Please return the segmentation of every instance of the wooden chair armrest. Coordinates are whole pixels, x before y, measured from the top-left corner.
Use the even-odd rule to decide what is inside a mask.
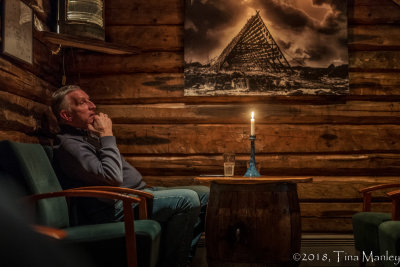
[[[132,267],[137,266],[136,241],[136,236],[134,228],[134,218],[132,204],[141,202],[140,198],[129,196],[125,194],[118,193],[93,190],[65,190],[63,191],[46,193],[28,196],[23,199],[33,201],[37,201],[41,199],[53,198],[58,197],[91,197],[100,198],[115,199],[122,200],[123,202],[124,223],[125,229],[126,246],[127,256],[127,266]]]
[[[383,184],[371,186],[364,188],[360,189],[359,192],[361,193],[373,191],[382,189],[386,189],[391,188],[400,187],[400,183],[394,183],[392,184]]]
[[[139,219],[148,219],[152,211],[152,201],[154,197],[153,194],[143,191],[134,189],[118,187],[108,186],[90,186],[86,187],[81,187],[70,189],[71,190],[95,190],[111,192],[123,193],[133,195],[137,195],[140,199],[144,200],[139,204]]]
[[[392,201],[392,220],[400,220],[400,190],[397,190],[393,191],[386,193],[388,196]]]
[[[75,190],[70,189],[61,191],[45,193],[27,196],[28,197],[24,197],[24,200],[33,201],[37,201],[42,199],[60,197],[90,197],[99,198],[116,199],[124,201],[128,201],[131,203],[140,203],[142,199],[135,197],[129,196],[125,194],[117,193],[113,192],[109,192],[94,190]]]
[[[38,225],[33,225],[33,229],[37,232],[44,235],[48,236],[52,238],[60,240],[65,238],[67,235],[66,231],[62,230],[63,229],[58,229],[46,226]]]
[[[368,187],[360,189],[359,192],[362,193],[363,199],[363,211],[370,211],[371,209],[371,204],[372,192],[377,190],[393,188],[398,187],[400,187],[400,184],[394,183],[396,184],[382,184]]]

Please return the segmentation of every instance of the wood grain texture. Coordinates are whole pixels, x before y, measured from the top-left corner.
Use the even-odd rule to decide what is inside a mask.
[[[183,48],[183,27],[180,25],[141,25],[129,26],[123,25],[125,26],[111,26],[107,27],[106,38],[109,42],[128,45],[133,45],[139,47],[143,51],[181,51]]]
[[[173,73],[183,71],[183,53],[173,52],[143,52],[137,55],[107,55],[99,53],[85,53],[87,54],[77,53],[73,54],[69,53],[66,59],[66,64],[68,67],[68,72],[72,74],[80,73],[81,74],[115,74],[140,72],[161,73]]]
[[[182,24],[184,19],[183,12],[184,1],[176,0],[168,0],[158,1],[152,0],[148,1],[144,0],[136,1],[114,0],[108,0],[105,2],[106,10],[106,25],[125,25],[134,24],[138,25],[171,24]]]
[[[108,41],[117,44],[141,47],[144,52],[134,56],[115,56],[81,50],[65,51],[67,82],[80,84],[89,94],[101,111],[108,113],[113,119],[119,147],[129,162],[136,166],[149,184],[170,186],[196,184],[192,177],[206,173],[215,174],[222,173],[222,153],[233,149],[236,153],[236,170],[239,175],[246,170],[249,157],[249,113],[255,109],[257,126],[256,158],[262,174],[275,175],[313,175],[313,184],[299,184],[298,188],[302,218],[302,230],[308,232],[352,232],[351,215],[361,210],[361,197],[357,190],[368,185],[398,181],[400,161],[399,129],[400,93],[400,48],[399,39],[400,7],[391,0],[349,0],[349,27],[350,95],[340,97],[318,96],[250,96],[184,97],[183,61],[184,1],[172,0],[161,1],[149,0],[128,1],[124,0],[106,0],[106,33]],[[49,49],[36,35],[35,46],[35,65],[31,69],[0,57],[0,85],[4,92],[0,96],[4,108],[0,111],[0,138],[27,142],[42,142],[39,131],[42,126],[40,112],[46,115],[51,93],[59,86],[62,67],[60,56],[49,55]],[[372,205],[377,209],[388,210],[390,204],[382,201],[380,192]]]
[[[11,62],[3,58],[0,58],[0,83],[2,90],[27,98],[46,104],[50,103],[49,98],[53,90],[55,90],[55,87],[49,83],[35,75],[27,71],[22,68],[15,65]]]
[[[400,103],[396,102],[351,101],[345,102],[347,103],[323,105],[285,104],[287,105],[270,103],[266,104],[257,103],[251,104],[246,103],[208,104],[189,104],[175,103],[136,105],[97,105],[97,109],[105,113],[117,124],[186,124],[190,123],[203,124],[244,124],[248,123],[251,112],[254,111],[257,119],[257,124],[261,123],[274,124],[321,124],[334,122],[337,124],[400,124]]]
[[[185,97],[183,92],[184,82],[182,73],[145,73],[92,75],[88,74],[77,77],[72,77],[73,82],[80,84],[97,104],[105,103],[110,104],[160,103],[164,102],[171,103],[193,103],[197,104],[208,103],[247,103],[284,104],[290,103],[313,104],[321,105],[319,104],[346,103],[346,99],[349,100],[353,99],[366,100],[377,98],[381,100],[389,101],[394,100],[393,96],[400,96],[400,75],[396,72],[350,72],[350,95],[346,97],[308,96],[250,96],[230,97],[226,96],[194,97]]]
[[[396,125],[352,125],[265,125],[256,125],[257,139],[256,144],[256,153],[333,153],[342,152],[375,153],[379,151],[393,152],[397,153],[400,149],[400,126]],[[250,147],[248,139],[250,129],[249,125],[222,125],[218,124],[202,125],[191,124],[183,125],[155,125],[134,124],[130,125],[115,125],[114,130],[121,153],[131,153],[156,154],[160,153],[179,154],[224,153],[228,148],[237,153],[249,153]]]
[[[400,22],[400,15],[398,11],[398,7],[393,1],[389,0],[373,1],[375,0],[349,0],[348,20],[349,24],[395,24]]]
[[[348,41],[349,49],[354,50],[369,50],[373,51],[380,50],[400,50],[400,30],[398,25],[385,25],[365,25],[349,26],[348,31]]]
[[[396,71],[396,72],[400,71],[400,51],[354,51],[349,54],[349,70],[352,71],[378,72],[390,71],[392,72]]]
[[[255,158],[262,175],[274,175],[278,176],[287,175],[330,175],[334,176],[349,175],[375,175],[379,176],[386,175],[397,175],[400,170],[400,156],[395,153],[341,154],[335,154],[327,155],[323,154],[295,155],[297,154],[276,155],[272,154],[258,153]],[[167,176],[171,175],[194,176],[204,174],[223,174],[223,158],[222,154],[200,155],[159,155],[126,155],[126,160],[138,169],[144,176],[155,176],[161,174]],[[235,175],[242,175],[246,172],[249,159],[249,154],[236,154],[235,167]]]
[[[178,72],[183,70],[183,52],[144,52],[138,55],[122,56],[116,56],[97,54],[93,53],[84,55],[78,54],[68,57],[67,64],[72,66],[72,60],[74,57],[74,68],[68,71],[72,73],[90,74],[88,73],[108,74],[142,72],[157,72],[155,73],[165,72],[169,73]],[[362,70],[368,72],[400,71],[400,51],[353,51],[349,55],[349,70],[354,72]],[[87,61],[91,62],[93,64],[87,64]]]

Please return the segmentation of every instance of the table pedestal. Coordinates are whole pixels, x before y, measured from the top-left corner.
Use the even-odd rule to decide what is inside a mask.
[[[300,251],[301,231],[300,211],[296,183],[284,182],[260,183],[259,179],[254,179],[252,184],[248,179],[246,183],[241,183],[234,179],[225,180],[221,178],[211,182],[210,196],[206,216],[206,243],[208,266],[297,266],[297,263],[292,260],[293,254]]]

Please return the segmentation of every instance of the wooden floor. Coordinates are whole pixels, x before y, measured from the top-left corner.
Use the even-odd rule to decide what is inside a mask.
[[[326,266],[333,267],[354,267],[359,266],[356,257],[358,254],[354,247],[353,235],[333,234],[307,234],[302,236],[301,255],[302,259],[299,267],[322,267]],[[204,237],[203,236],[199,243],[194,260],[193,261],[191,267],[207,267],[206,250]],[[375,266],[375,263],[368,263],[367,266]]]

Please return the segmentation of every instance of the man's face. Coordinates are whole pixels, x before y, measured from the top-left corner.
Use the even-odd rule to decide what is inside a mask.
[[[70,110],[66,111],[64,110],[66,116],[62,116],[66,122],[68,124],[74,127],[78,128],[87,129],[88,124],[93,124],[95,113],[96,107],[94,103],[90,101],[89,97],[84,91],[80,90],[75,90],[66,95],[66,101],[69,101]]]

